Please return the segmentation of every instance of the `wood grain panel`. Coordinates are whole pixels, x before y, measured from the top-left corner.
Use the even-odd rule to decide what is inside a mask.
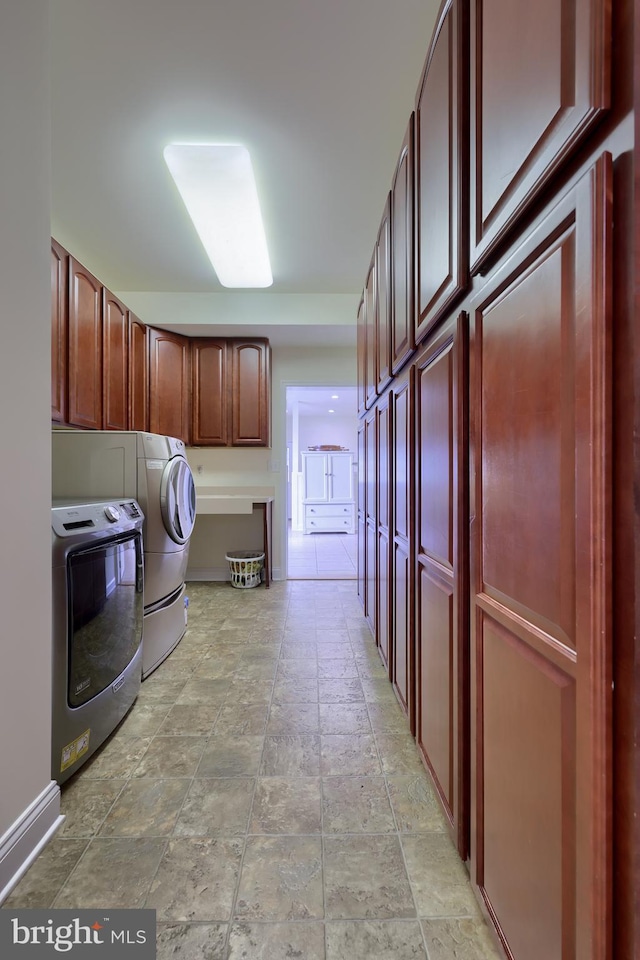
[[[416,497],[416,659],[415,676],[416,698],[416,741],[422,757],[431,773],[460,855],[465,859],[468,848],[469,820],[469,663],[468,608],[468,429],[467,358],[468,320],[462,313],[426,345],[415,363]]]
[[[228,341],[231,355],[231,445],[236,446],[269,446],[271,421],[270,403],[271,395],[271,351],[268,341],[255,340],[247,341],[233,339]]]
[[[57,422],[65,422],[67,417],[67,371],[68,313],[68,252],[52,238],[51,243],[51,420]]]
[[[386,669],[390,672],[392,655],[390,622],[391,558],[390,545],[388,533],[379,528],[377,539],[377,587],[376,638],[379,654]]]
[[[149,351],[147,331],[147,326],[130,312],[129,317],[129,429],[139,431],[147,431],[149,427]]]
[[[357,408],[358,416],[362,416],[366,409],[366,362],[367,358],[366,353],[366,331],[364,294],[359,304],[357,314]]]
[[[380,655],[388,672],[390,671],[392,654],[392,638],[390,622],[392,579],[390,542],[391,500],[392,429],[390,396],[388,392],[376,405],[377,431],[377,499],[378,503],[377,578],[377,642]]]
[[[365,426],[364,421],[359,421],[357,432],[357,464],[358,468],[357,479],[357,526],[358,540],[357,585],[358,595],[364,611],[365,605],[366,583],[366,569],[365,565],[366,555],[366,464],[365,441]]]
[[[68,372],[68,420],[70,424],[88,429],[102,429],[102,284],[73,257],[69,257]]]
[[[454,728],[455,681],[454,670],[455,657],[454,606],[454,590],[452,578],[443,578],[427,563],[420,567],[419,595],[420,622],[418,626],[420,638],[419,670],[417,681],[420,691],[420,703],[417,736],[420,748],[437,783],[438,789],[451,823],[454,823],[454,776],[455,746],[452,733]]]
[[[377,389],[378,394],[382,393],[391,380],[391,246],[390,193],[386,201],[376,243],[376,355]]]
[[[398,377],[393,385],[391,396],[393,429],[392,540],[392,659],[390,674],[397,696],[407,715],[411,732],[415,734],[415,705],[414,682],[415,659],[413,621],[414,586],[412,556],[414,536],[413,529],[414,478],[413,471],[413,377],[411,367]]]
[[[472,877],[509,951],[524,960],[547,956],[605,959],[611,954],[611,649],[610,490],[611,158],[607,154],[561,199],[511,257],[497,267],[475,299],[471,357],[475,467],[472,534]],[[531,923],[531,902],[536,902],[535,930]]]
[[[391,321],[391,368],[393,375],[398,373],[414,349],[414,292],[413,288],[414,278],[413,238],[414,224],[413,195],[414,157],[414,114],[412,113],[403,141],[392,184],[391,199],[391,286],[392,298]]]
[[[606,0],[545,0],[527,5],[501,0],[472,0],[471,7],[471,241],[472,270],[477,270],[573,151],[610,103],[611,4]]]
[[[483,711],[483,842],[481,854],[484,887],[491,892],[491,906],[503,926],[513,956],[526,960],[575,956],[575,861],[576,785],[575,676],[561,671],[484,616],[482,630],[481,676]],[[536,905],[536,915],[545,921],[535,924],[535,936],[530,926],[514,922],[525,902]]]
[[[376,285],[376,262],[375,251],[367,275],[364,293],[364,316],[365,330],[364,345],[365,405],[369,409],[375,401],[377,396],[377,384],[378,380],[377,363],[378,348],[377,343],[377,308]]]
[[[109,430],[126,430],[128,426],[129,404],[129,365],[128,360],[129,338],[129,320],[128,309],[122,301],[103,287],[103,428]]]
[[[188,338],[175,334],[148,327],[150,363],[149,361],[149,385],[150,399],[149,406],[150,428],[151,432],[172,436],[189,442],[190,411],[190,355]]]
[[[227,341],[206,338],[191,341],[193,390],[192,397],[192,443],[195,445],[226,446],[229,439],[229,386],[227,378]]]
[[[416,101],[416,296],[417,300],[415,339],[419,343],[451,306],[453,301],[467,285],[468,271],[466,141],[468,72],[466,4],[455,0],[444,6],[427,58]]]

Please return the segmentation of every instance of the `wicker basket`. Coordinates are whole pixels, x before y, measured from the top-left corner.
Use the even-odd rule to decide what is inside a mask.
[[[226,559],[229,563],[232,586],[243,589],[255,587],[260,585],[265,553],[243,550],[233,551],[226,555]]]

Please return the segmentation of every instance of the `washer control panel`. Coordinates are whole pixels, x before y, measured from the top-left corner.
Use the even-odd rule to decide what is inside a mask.
[[[136,500],[117,501],[89,500],[81,502],[53,501],[51,514],[53,534],[58,537],[69,537],[82,533],[98,533],[107,529],[114,530],[130,530],[141,526],[144,516]]]

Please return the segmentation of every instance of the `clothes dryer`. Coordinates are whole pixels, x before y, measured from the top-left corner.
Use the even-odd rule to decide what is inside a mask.
[[[84,431],[55,429],[52,434],[52,471],[53,493],[54,497],[135,497],[145,516],[143,531],[145,574],[142,677],[147,677],[171,652],[186,632],[185,578],[188,559],[189,541],[195,520],[196,498],[194,481],[186,458],[184,442],[179,439],[155,434],[132,431]]]

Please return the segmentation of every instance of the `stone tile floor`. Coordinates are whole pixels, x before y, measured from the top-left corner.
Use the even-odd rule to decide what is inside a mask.
[[[294,579],[355,579],[357,575],[357,535],[344,533],[317,533],[305,535],[300,531],[294,531],[289,524],[287,567],[288,577]]]
[[[112,737],[62,789],[63,826],[7,900],[4,907],[149,907],[157,910],[158,960],[284,960],[295,956],[304,960],[495,960],[498,956],[446,827],[402,713],[386,678],[351,581],[275,582],[270,589],[235,590],[228,584],[190,583],[189,629],[171,657],[144,683],[137,702]]]

